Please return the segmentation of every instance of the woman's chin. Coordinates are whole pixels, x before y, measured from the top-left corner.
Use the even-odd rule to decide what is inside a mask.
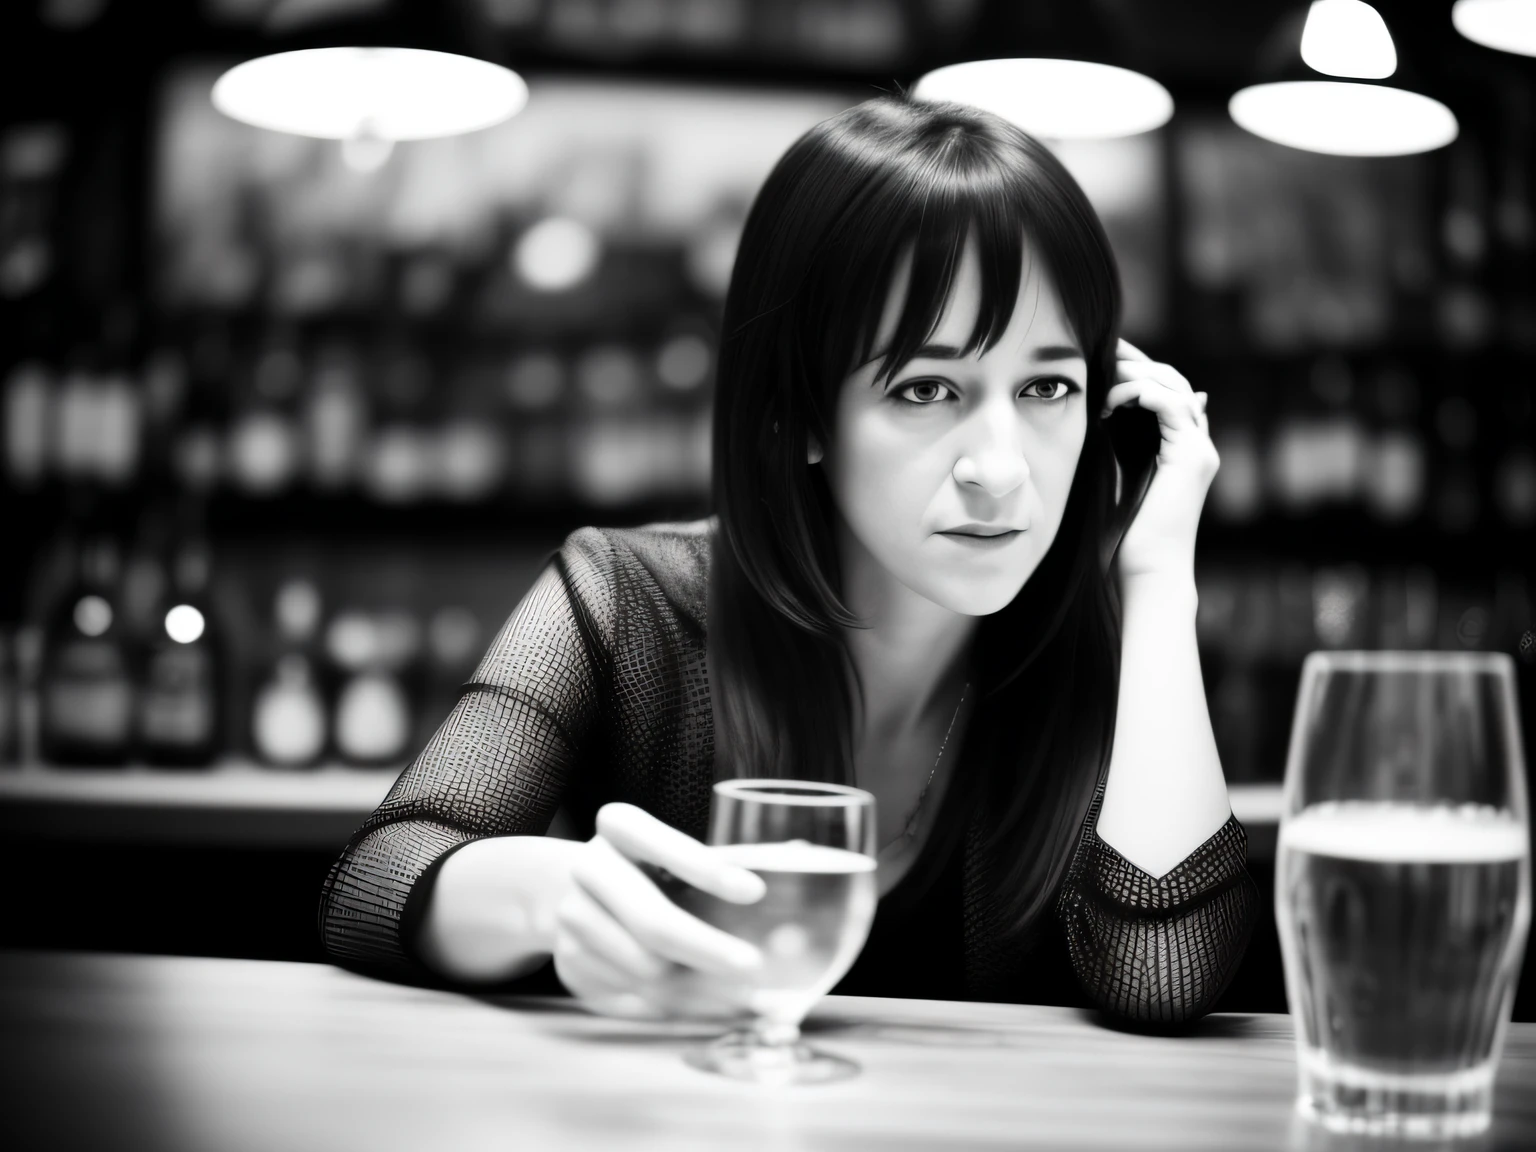
[[[1028,578],[1026,574],[1006,580],[995,579],[983,580],[973,575],[960,577],[930,589],[928,598],[957,614],[977,617],[991,615],[1007,607],[1018,595]]]

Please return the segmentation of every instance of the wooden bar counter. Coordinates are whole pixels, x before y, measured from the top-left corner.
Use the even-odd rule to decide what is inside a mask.
[[[360,1152],[497,1149],[793,1150],[1140,1149],[1384,1149],[1398,1144],[1328,1136],[1294,1115],[1295,1064],[1289,1016],[1212,1014],[1186,1036],[1150,1036],[1115,1030],[1094,1014],[1066,1008],[842,997],[823,999],[806,1024],[808,1039],[863,1065],[858,1078],[822,1086],[760,1087],[705,1074],[684,1064],[681,1053],[721,1031],[711,1024],[621,1022],[588,1014],[563,997],[472,997],[396,985],[316,964],[109,954],[0,951],[0,1144],[9,1149],[154,1149],[163,1152]],[[1510,1028],[1498,1083],[1493,1132],[1455,1148],[1536,1148],[1536,1024]]]

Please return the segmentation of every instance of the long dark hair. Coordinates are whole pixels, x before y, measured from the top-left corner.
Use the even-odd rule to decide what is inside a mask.
[[[819,123],[790,146],[761,187],[744,226],[724,311],[713,422],[713,497],[718,526],[711,564],[708,633],[717,776],[794,777],[849,782],[853,760],[852,695],[858,680],[840,629],[863,626],[842,602],[833,499],[821,469],[806,464],[808,435],[830,445],[838,389],[852,366],[868,361],[899,251],[913,249],[908,298],[879,373],[886,380],[933,334],[970,233],[979,241],[983,303],[965,354],[991,347],[1008,327],[1020,285],[1026,243],[1047,265],[1088,364],[1086,437],[1058,535],[1021,594],[978,626],[969,659],[978,697],[951,792],[980,809],[999,902],[1008,929],[1025,935],[1059,889],[1112,742],[1119,669],[1119,610],[1105,570],[1126,515],[1116,504],[1115,451],[1105,422],[1094,418],[1112,381],[1122,304],[1117,268],[1101,223],[1078,185],[1048,149],[1006,120],[968,106],[884,94]],[[1141,441],[1126,472],[1140,480],[1152,459]],[[962,829],[952,819],[934,830],[951,849]]]

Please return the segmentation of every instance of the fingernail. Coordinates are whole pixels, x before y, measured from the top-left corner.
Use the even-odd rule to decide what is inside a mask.
[[[1101,419],[1106,418],[1111,413],[1111,409],[1108,407],[1104,407],[1099,414]]]

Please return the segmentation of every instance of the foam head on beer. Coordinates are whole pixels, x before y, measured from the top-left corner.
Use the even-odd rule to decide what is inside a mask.
[[[1290,849],[1347,859],[1386,862],[1495,862],[1521,859],[1527,851],[1527,838],[1520,823],[1511,812],[1477,804],[1423,806],[1379,801],[1327,801],[1307,808],[1284,824],[1281,842]]]

